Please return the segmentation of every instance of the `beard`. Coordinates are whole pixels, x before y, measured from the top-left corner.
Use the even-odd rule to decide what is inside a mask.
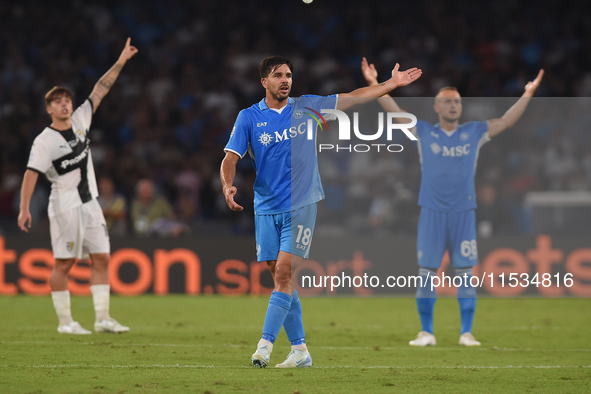
[[[279,88],[273,95],[275,99],[279,101],[283,101],[287,99],[291,90],[289,87],[286,93],[285,93],[280,90],[282,88]]]

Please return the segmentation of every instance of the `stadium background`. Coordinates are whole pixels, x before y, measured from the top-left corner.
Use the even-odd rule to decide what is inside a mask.
[[[42,98],[53,85],[62,84],[74,90],[77,105],[90,93],[94,84],[116,59],[128,35],[140,52],[126,67],[94,117],[91,131],[93,157],[98,178],[109,178],[128,203],[126,225],[112,236],[118,245],[139,244],[150,257],[155,250],[144,236],[135,234],[131,210],[138,181],[143,178],[154,180],[158,193],[172,205],[182,236],[170,243],[171,247],[201,248],[208,236],[221,237],[233,246],[253,238],[252,185],[254,174],[249,159],[239,162],[237,201],[247,209],[237,214],[227,208],[220,188],[218,170],[232,125],[239,110],[259,101],[263,94],[258,75],[258,62],[270,54],[282,54],[294,60],[295,68],[292,95],[346,92],[365,85],[360,69],[361,55],[375,63],[383,79],[397,61],[404,67],[422,67],[423,77],[409,87],[395,91],[395,95],[430,97],[443,85],[456,85],[464,97],[519,97],[525,84],[543,67],[547,72],[536,95],[547,97],[585,97],[591,95],[591,36],[588,3],[565,8],[561,2],[514,1],[498,3],[462,1],[362,2],[317,0],[308,5],[296,0],[275,3],[230,1],[67,2],[55,7],[41,2],[0,3],[0,233],[6,240],[6,247],[20,255],[30,248],[49,247],[46,212],[48,182],[39,182],[31,205],[35,237],[25,236],[16,227],[20,185],[33,138],[49,123]],[[517,247],[525,256],[540,232],[527,217],[522,201],[530,191],[589,191],[591,187],[591,146],[588,133],[557,128],[543,133],[533,133],[519,124],[483,148],[479,160],[477,182],[479,201],[486,192],[488,210],[477,213],[494,219],[491,250],[510,236],[521,241]],[[418,156],[411,146],[395,158],[402,169],[390,191],[393,209],[403,213],[398,220],[377,226],[369,224],[373,196],[339,194],[343,204],[320,206],[318,231],[345,228],[344,237],[364,234],[397,235],[393,243],[414,237],[418,212],[416,205],[420,176]],[[547,226],[541,230],[559,238],[574,234],[582,240],[562,253],[588,246],[584,238],[591,227],[580,221],[557,228]],[[360,209],[361,219],[353,222],[341,221],[351,204]],[[236,249],[234,257],[248,262],[253,250]],[[6,265],[7,275],[19,276],[15,266]],[[410,257],[405,259],[410,269],[415,269]],[[211,264],[218,264],[224,257],[216,257]]]
[[[126,225],[111,234],[117,275],[111,282],[116,295],[166,292],[264,294],[271,284],[253,261],[252,170],[248,159],[240,161],[240,203],[248,208],[242,214],[230,213],[223,200],[217,174],[224,146],[238,110],[262,99],[257,63],[268,54],[283,54],[295,60],[294,95],[346,91],[365,85],[358,65],[363,55],[376,64],[383,78],[395,63],[423,68],[423,78],[394,94],[430,99],[441,85],[457,85],[464,97],[515,99],[540,67],[547,71],[537,96],[585,101],[591,92],[591,5],[587,2],[509,0],[500,2],[452,1],[362,1],[314,0],[309,6],[298,0],[270,1],[18,1],[0,0],[0,294],[47,294],[47,276],[52,262],[46,214],[48,183],[40,182],[33,203],[33,229],[25,235],[16,228],[19,189],[32,140],[48,123],[42,96],[56,83],[73,88],[78,105],[116,59],[128,35],[141,51],[127,65],[94,118],[91,138],[97,174],[111,179],[128,204]],[[533,273],[549,268],[561,274],[579,267],[578,285],[556,298],[556,289],[528,289],[516,298],[479,297],[474,333],[483,346],[469,349],[457,344],[460,326],[456,299],[439,298],[435,314],[438,346],[417,349],[407,343],[421,328],[412,297],[337,297],[309,298],[303,301],[306,337],[314,358],[314,369],[253,371],[249,363],[269,297],[184,296],[111,296],[112,315],[132,329],[127,335],[64,336],[56,333],[57,321],[50,296],[0,296],[0,393],[143,392],[212,393],[240,392],[283,393],[499,392],[588,393],[591,379],[589,330],[590,324],[589,223],[585,206],[574,211],[540,210],[549,225],[541,229],[526,219],[524,201],[528,192],[590,192],[591,158],[588,127],[535,132],[527,117],[536,112],[527,110],[522,121],[484,147],[479,158],[477,181],[480,206],[479,221],[494,219],[492,235],[479,238],[481,269],[492,261]],[[419,162],[413,146],[394,159],[391,201],[398,219],[385,224],[372,221],[369,208],[375,202],[372,195],[339,195],[327,174],[323,179],[329,199],[320,204],[318,233],[312,250],[323,270],[354,272],[355,265],[393,275],[394,269],[416,273],[415,242]],[[160,194],[172,205],[184,236],[159,238],[134,234],[131,213],[136,186],[140,178],[153,179]],[[87,288],[88,267],[82,264],[72,270],[72,313],[84,327],[91,327],[95,317]],[[290,349],[282,331],[272,359],[274,366]],[[323,247],[337,243],[332,261],[323,260]],[[341,221],[352,205],[357,208],[354,221]],[[320,170],[331,171],[330,163],[323,162]],[[561,227],[553,220],[564,213]]]

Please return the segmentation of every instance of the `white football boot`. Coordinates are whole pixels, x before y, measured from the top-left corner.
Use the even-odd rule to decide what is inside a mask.
[[[481,343],[476,340],[473,335],[469,332],[468,332],[461,335],[459,341],[459,345],[468,346],[481,346]]]
[[[97,333],[124,333],[130,331],[130,328],[122,325],[112,318],[105,319],[95,322],[94,328]]]
[[[268,365],[270,357],[271,352],[269,346],[263,345],[264,346],[257,347],[257,349],[251,358],[252,366],[260,368],[264,368]]]
[[[421,331],[417,336],[416,340],[411,340],[408,345],[420,347],[431,346],[435,346],[436,344],[436,339],[434,335],[430,333],[425,331]]]
[[[66,334],[85,335],[92,334],[92,332],[83,328],[78,322],[74,321],[71,322],[67,324],[59,325],[57,329],[58,333],[62,334]]]
[[[276,365],[276,368],[295,368],[312,367],[312,359],[309,352],[307,351],[292,349],[283,363]]]

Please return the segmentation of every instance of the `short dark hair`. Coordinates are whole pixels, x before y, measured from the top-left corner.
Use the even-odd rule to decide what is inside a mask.
[[[458,89],[456,87],[450,86],[445,86],[438,90],[438,91],[436,95],[437,96],[444,91],[454,91],[458,92]]]
[[[45,102],[48,107],[51,103],[51,102],[60,98],[63,96],[70,98],[70,100],[73,100],[73,92],[67,88],[62,86],[54,86],[45,96]]]
[[[260,63],[259,68],[259,73],[261,78],[266,78],[273,71],[280,66],[284,64],[288,66],[291,72],[293,73],[293,63],[288,59],[282,56],[270,56],[265,59]]]

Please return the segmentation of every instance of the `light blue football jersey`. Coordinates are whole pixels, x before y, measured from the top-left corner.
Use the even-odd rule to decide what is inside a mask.
[[[307,95],[299,98],[288,98],[288,105],[279,112],[268,107],[264,99],[239,113],[229,140],[224,150],[236,153],[242,158],[248,151],[256,172],[256,178],[254,186],[254,208],[256,214],[275,214],[290,211],[325,199],[318,170],[316,143],[316,132],[308,139],[307,120],[312,119],[313,110],[319,112],[323,109],[336,109],[337,95],[327,97]],[[315,130],[318,123],[314,120]]]
[[[476,208],[476,199],[474,179],[479,151],[483,144],[489,141],[487,122],[468,122],[460,125],[450,137],[440,128],[439,124],[433,125],[423,121],[418,121],[416,126],[417,144],[420,157],[422,174],[418,205],[434,210],[452,212]]]

